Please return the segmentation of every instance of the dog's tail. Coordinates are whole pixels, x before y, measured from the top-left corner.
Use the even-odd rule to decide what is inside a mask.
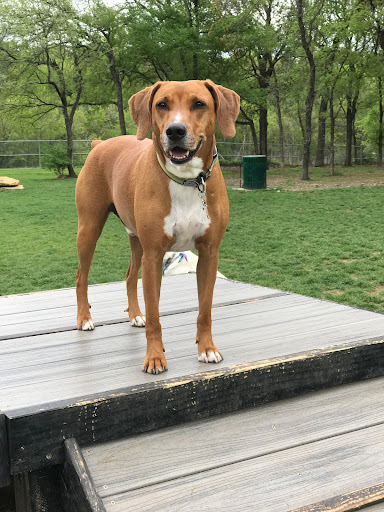
[[[99,144],[103,142],[102,140],[95,140],[91,142],[91,147],[92,149],[98,145]]]

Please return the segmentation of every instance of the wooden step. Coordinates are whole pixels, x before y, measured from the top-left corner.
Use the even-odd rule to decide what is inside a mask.
[[[125,439],[84,448],[83,455],[97,491],[107,512],[150,511],[182,512],[209,510],[232,511],[284,512],[302,508],[302,512],[331,510],[336,512],[351,511],[370,504],[369,512],[383,510],[384,505],[378,505],[384,496],[384,378],[351,384],[224,415]]]

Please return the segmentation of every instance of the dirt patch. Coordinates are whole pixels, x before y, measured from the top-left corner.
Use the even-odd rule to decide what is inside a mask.
[[[344,291],[339,289],[334,289],[332,290],[324,290],[323,293],[328,294],[335,296],[339,296],[344,294]]]
[[[382,293],[384,292],[384,286],[382,285],[378,285],[375,290],[374,292],[365,292],[365,294],[369,296],[373,296],[377,297]]]
[[[330,172],[329,168],[311,168],[309,172],[310,179],[305,181],[301,180],[301,168],[289,168],[282,170],[279,168],[270,168],[267,172],[267,188],[295,191],[309,191],[321,189],[331,189],[357,187],[367,187],[384,186],[384,169],[376,166],[366,166],[342,167],[337,167],[335,170],[336,176],[330,176]],[[241,177],[240,167],[222,167],[229,173],[224,173],[227,185],[234,187],[240,187]]]

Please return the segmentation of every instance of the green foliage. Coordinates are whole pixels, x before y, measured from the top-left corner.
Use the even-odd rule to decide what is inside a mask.
[[[0,139],[65,139],[70,124],[76,139],[108,138],[120,134],[119,118],[116,107],[119,101],[123,103],[127,133],[136,133],[127,108],[128,97],[134,92],[159,80],[211,79],[238,92],[242,100],[242,121],[252,119],[257,125],[260,109],[268,109],[269,141],[278,142],[279,128],[276,106],[276,93],[280,98],[286,143],[299,143],[303,140],[299,121],[304,119],[308,67],[300,41],[295,10],[296,2],[227,0],[191,0],[127,2],[111,6],[100,0],[88,0],[87,5],[69,0],[2,0],[0,9]],[[380,3],[357,0],[338,2],[331,0],[304,0],[305,25],[312,28],[311,46],[316,64],[316,98],[313,116],[313,135],[315,140],[318,108],[321,96],[329,98],[333,93],[336,116],[336,144],[345,144],[345,119],[348,97],[358,95],[355,133],[357,140],[375,150],[378,142],[378,93],[376,83],[383,66],[383,49],[380,45],[383,21],[383,8]],[[248,126],[238,126],[239,140],[251,136]],[[117,81],[121,86],[121,97],[118,102]],[[329,139],[329,123],[327,118],[327,143]]]
[[[67,152],[66,146],[62,144],[56,144],[52,146],[45,146],[44,153],[41,158],[41,164],[43,168],[54,171],[59,177],[63,177],[65,169],[67,169],[70,162]]]

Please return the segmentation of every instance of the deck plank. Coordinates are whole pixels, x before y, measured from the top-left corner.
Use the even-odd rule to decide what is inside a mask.
[[[236,512],[254,509],[255,503],[259,512],[284,512],[337,495],[381,482],[384,469],[384,425],[379,425],[270,454],[224,466],[214,469],[104,498],[103,502],[107,511],[123,512],[127,510],[145,512],[163,510],[169,512],[190,512],[198,510],[216,510]],[[152,468],[152,453],[150,466]]]
[[[76,329],[76,300],[75,289],[71,288],[16,296],[0,297],[0,340],[44,333],[49,333]],[[89,299],[92,306],[91,314],[96,325],[120,322],[128,322],[125,282],[89,286]],[[194,274],[164,277],[160,303],[160,314],[164,316],[198,309],[196,279]],[[241,283],[219,278],[216,283],[213,303],[217,305],[281,295],[286,293],[280,291],[258,286]],[[139,280],[138,289],[139,300],[144,309],[144,304],[141,279]]]
[[[384,422],[384,377],[364,382],[355,383],[257,407],[158,431],[148,433],[122,440],[86,447],[83,452],[100,497],[105,497],[203,472],[245,460],[283,451],[298,446],[376,425]],[[148,468],[148,454],[155,454],[161,449],[161,457],[156,457],[156,463]]]

